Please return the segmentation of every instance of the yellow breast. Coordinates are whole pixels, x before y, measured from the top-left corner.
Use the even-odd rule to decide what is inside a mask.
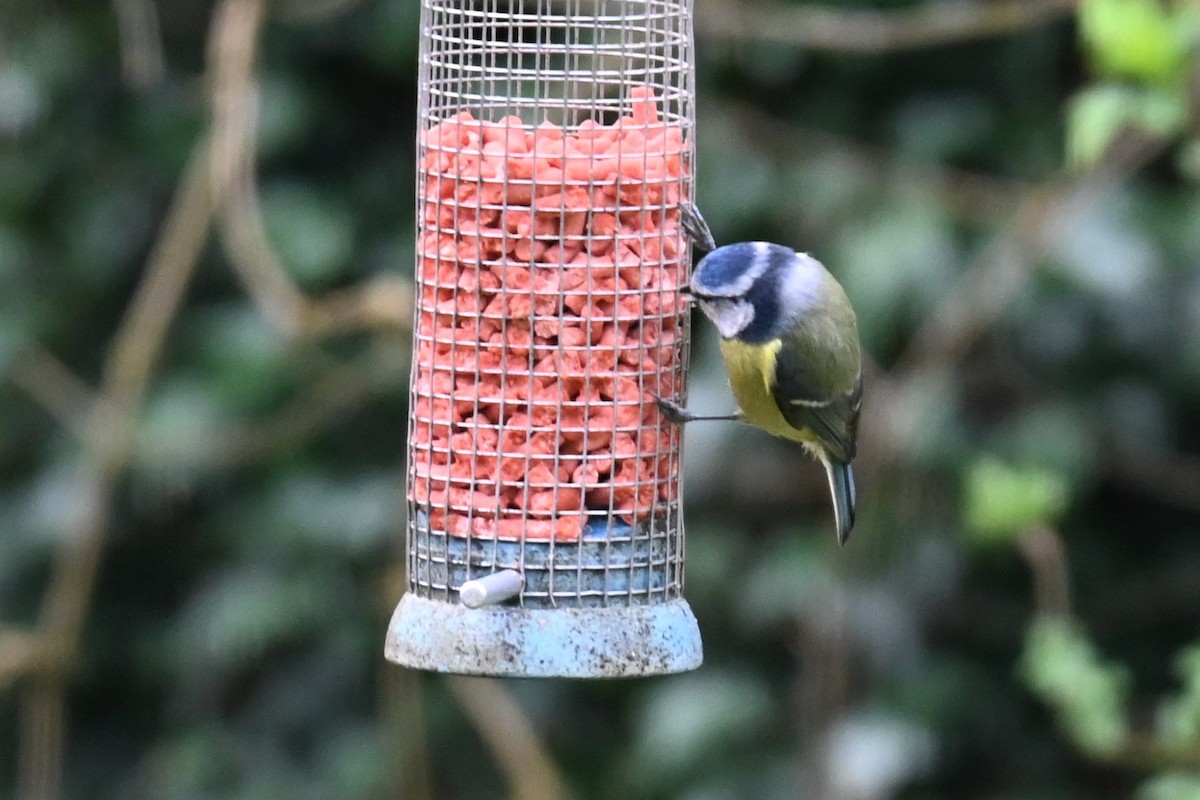
[[[733,393],[743,413],[746,422],[762,429],[773,435],[799,442],[812,442],[815,438],[805,430],[794,428],[782,415],[772,393],[775,370],[775,359],[783,343],[778,339],[763,345],[754,345],[731,340],[722,340],[721,350]]]

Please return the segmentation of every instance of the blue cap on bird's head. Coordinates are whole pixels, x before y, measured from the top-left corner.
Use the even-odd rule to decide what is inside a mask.
[[[766,242],[742,242],[719,247],[706,255],[697,265],[690,284],[691,293],[698,297],[723,297],[732,298],[745,296],[759,279],[769,274],[785,269],[797,256],[796,252],[788,247]]]
[[[689,292],[725,338],[733,338],[752,343],[770,341],[796,315],[819,301],[820,275],[825,271],[816,260],[784,246],[765,242],[743,242],[717,248],[704,257],[697,265],[689,286]]]

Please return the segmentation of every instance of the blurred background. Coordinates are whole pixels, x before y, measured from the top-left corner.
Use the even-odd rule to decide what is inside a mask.
[[[869,363],[859,463],[860,517],[848,547],[836,549],[822,472],[794,447],[732,424],[689,427],[686,456],[687,594],[704,632],[706,664],[691,675],[619,682],[493,681],[413,674],[382,660],[385,622],[403,591],[402,490],[414,240],[416,0],[4,0],[0,27],[0,798],[817,798],[1127,798],[1189,800],[1200,797],[1200,167],[1196,3],[1146,0],[855,0],[697,0],[699,202],[720,241],[768,238],[814,253],[840,278],[857,308]],[[691,406],[721,412],[731,406],[709,328],[697,324]]]

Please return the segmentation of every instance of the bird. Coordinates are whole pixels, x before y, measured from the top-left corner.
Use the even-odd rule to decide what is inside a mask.
[[[838,544],[845,545],[855,521],[857,497],[853,468],[862,397],[861,348],[855,313],[842,286],[816,258],[783,245],[757,241],[715,246],[710,230],[695,208],[685,203],[681,220],[684,231],[699,247],[711,250],[699,262],[681,295],[694,302],[719,331],[723,361],[739,411],[723,415],[698,415],[665,398],[657,398],[664,415],[677,424],[702,420],[740,420],[774,435],[801,444],[826,470],[833,504]]]

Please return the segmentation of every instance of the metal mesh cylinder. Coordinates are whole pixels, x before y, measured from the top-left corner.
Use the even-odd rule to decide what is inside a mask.
[[[679,225],[679,204],[690,198],[693,143],[691,0],[423,0],[419,98],[417,293],[408,458],[408,590],[389,632],[388,657],[416,667],[496,674],[642,674],[687,668],[700,662],[695,622],[682,599],[683,533],[679,509],[680,431],[660,416],[655,396],[676,397],[684,384],[689,317],[677,290],[687,279],[687,246]],[[459,599],[464,584],[506,569],[520,574],[520,590],[508,605],[466,610]]]

